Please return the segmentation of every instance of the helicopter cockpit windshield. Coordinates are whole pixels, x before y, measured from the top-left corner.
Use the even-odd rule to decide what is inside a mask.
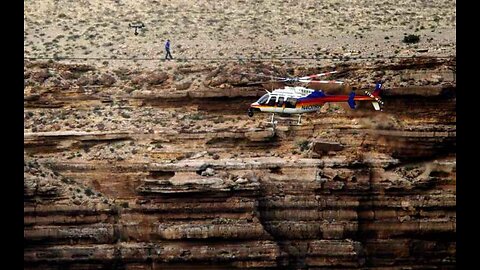
[[[269,97],[269,94],[266,94],[262,96],[257,102],[258,104],[262,105],[266,103]]]

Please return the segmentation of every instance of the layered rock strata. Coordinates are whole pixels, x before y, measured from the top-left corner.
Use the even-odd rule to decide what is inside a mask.
[[[396,63],[372,63],[345,65],[336,67],[352,81],[364,81],[366,74],[391,78],[385,83],[384,112],[375,112],[367,103],[352,111],[340,104],[325,105],[321,113],[306,115],[301,126],[289,124],[290,119],[279,118],[280,123],[275,130],[265,124],[261,114],[248,119],[245,108],[262,93],[261,88],[242,85],[244,78],[225,76],[232,72],[261,67],[228,65],[217,67],[180,66],[164,75],[158,71],[143,73],[132,71],[99,71],[89,67],[42,63],[28,63],[26,70],[24,156],[24,256],[26,269],[284,269],[392,269],[455,269],[456,235],[455,83],[445,80],[434,82],[429,75],[408,78],[409,87],[397,87],[393,82],[403,76],[425,70],[440,72],[450,63],[436,60],[415,59]],[[176,77],[187,69],[196,77],[188,89],[174,90]],[[113,74],[111,79],[92,81],[97,87],[85,87],[82,77],[101,72]],[[300,69],[287,66],[276,66],[278,71],[302,74],[315,71],[315,67]],[[133,85],[138,88],[130,92],[124,90]],[[329,89],[333,92],[352,89]],[[67,76],[68,71],[79,76]],[[146,80],[157,73],[156,79]]]

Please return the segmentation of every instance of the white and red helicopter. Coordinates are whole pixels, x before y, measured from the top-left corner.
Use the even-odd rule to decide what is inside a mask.
[[[282,114],[299,114],[298,123],[300,125],[301,115],[304,113],[317,112],[325,103],[332,102],[347,102],[352,109],[356,109],[356,101],[367,101],[371,102],[375,110],[381,110],[380,105],[385,104],[380,100],[380,95],[382,84],[377,82],[375,89],[372,93],[365,91],[365,95],[356,95],[353,91],[348,95],[330,95],[325,93],[321,90],[316,90],[299,86],[286,86],[282,88],[269,91],[255,102],[251,104],[248,110],[248,116],[252,117],[255,112],[263,112],[272,113],[271,123],[275,124],[274,119],[275,113]],[[261,75],[257,75],[260,76],[274,78],[279,82],[291,83],[292,82],[310,83],[337,84],[343,84],[343,81],[329,80],[316,80],[317,78],[335,73],[335,71],[302,77],[290,78],[276,77]]]

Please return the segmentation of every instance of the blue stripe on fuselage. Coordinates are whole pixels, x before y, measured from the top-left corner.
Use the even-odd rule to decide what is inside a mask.
[[[323,93],[323,92],[315,90],[315,91],[310,94],[307,96],[302,98],[298,98],[298,101],[302,101],[307,100],[314,98],[319,98],[327,96]]]

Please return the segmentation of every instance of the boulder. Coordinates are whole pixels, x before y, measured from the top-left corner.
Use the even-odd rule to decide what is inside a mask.
[[[168,79],[168,75],[166,72],[162,72],[156,71],[151,73],[150,73],[146,79],[146,82],[150,85],[157,85],[162,83]]]
[[[33,81],[41,83],[44,82],[47,78],[51,77],[51,75],[48,70],[49,69],[41,69],[41,70],[34,72],[32,72],[31,76],[30,76]]]
[[[115,77],[109,74],[102,74],[97,80],[98,84],[105,86],[112,86],[116,81]]]
[[[316,141],[314,142],[313,143],[313,152],[316,154],[322,155],[326,154],[331,151],[336,151],[334,152],[340,151],[344,149],[344,147],[342,144],[334,142],[322,141]]]

